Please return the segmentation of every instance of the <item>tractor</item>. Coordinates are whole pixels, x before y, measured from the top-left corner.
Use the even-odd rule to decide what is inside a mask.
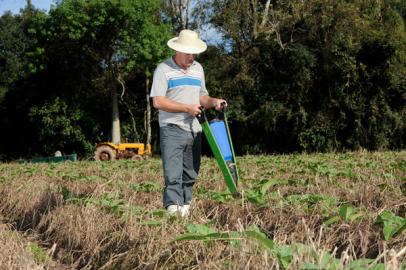
[[[129,158],[133,160],[142,160],[150,157],[152,153],[150,144],[146,145],[142,143],[125,143],[115,144],[111,142],[103,142],[97,144],[94,158],[98,161],[105,161],[118,159]]]

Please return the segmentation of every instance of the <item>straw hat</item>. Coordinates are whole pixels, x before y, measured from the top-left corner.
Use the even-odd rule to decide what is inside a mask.
[[[191,30],[185,29],[180,32],[178,37],[173,38],[168,41],[167,44],[171,49],[184,53],[192,54],[196,54],[204,52],[207,48],[207,47],[206,43],[202,41],[199,37],[197,33]]]

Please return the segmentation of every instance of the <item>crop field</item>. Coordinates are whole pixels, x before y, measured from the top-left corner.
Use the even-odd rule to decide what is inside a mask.
[[[360,152],[345,153],[273,155],[263,156],[243,156],[238,158],[241,197],[235,198],[228,193],[221,172],[213,158],[203,158],[198,181],[195,187],[191,216],[187,218],[168,216],[162,208],[162,174],[161,161],[157,158],[137,162],[126,160],[107,162],[82,161],[48,164],[0,164],[0,268],[11,269],[355,269],[406,269],[406,151],[394,152]]]

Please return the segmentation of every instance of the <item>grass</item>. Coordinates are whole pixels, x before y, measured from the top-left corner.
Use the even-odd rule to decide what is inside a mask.
[[[42,265],[47,263],[51,260],[50,259],[47,253],[42,247],[37,244],[39,243],[32,242],[28,246],[29,251],[33,254],[34,257],[34,261],[38,264],[42,264]]]
[[[43,269],[43,264],[40,262],[38,263],[34,254],[30,251],[29,246],[19,234],[13,231],[6,225],[2,224],[0,227],[0,264],[2,269]]]
[[[194,189],[194,199],[191,216],[188,220],[168,217],[162,207],[162,172],[160,159],[136,162],[125,160],[103,163],[86,161],[57,164],[0,164],[0,212],[15,230],[35,235],[42,243],[39,252],[33,251],[37,262],[42,262],[41,252],[53,247],[53,259],[73,268],[90,269],[125,269],[142,268],[177,269],[243,269],[400,269],[405,267],[406,253],[406,152],[361,152],[346,153],[274,155],[270,156],[246,156],[238,158],[241,181],[239,188],[242,196],[235,199],[228,193],[220,171],[214,159],[203,158],[199,179]]]

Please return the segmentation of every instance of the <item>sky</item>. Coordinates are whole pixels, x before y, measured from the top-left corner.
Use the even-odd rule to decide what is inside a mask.
[[[6,11],[10,11],[14,14],[18,14],[20,10],[26,6],[26,0],[0,0],[0,15],[4,14]],[[32,0],[32,3],[35,8],[42,10],[49,11],[51,5],[53,4],[54,0]]]

